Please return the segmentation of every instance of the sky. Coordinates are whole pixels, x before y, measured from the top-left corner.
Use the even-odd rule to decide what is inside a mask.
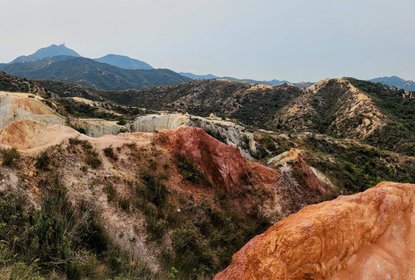
[[[0,0],[1,11],[0,24],[0,62],[8,62],[20,55],[27,55],[42,47],[63,43],[85,57],[99,57],[109,53],[127,55],[144,61],[157,68],[167,68],[180,72],[187,72],[263,80],[276,79],[294,81],[315,81],[331,77],[351,76],[362,79],[394,75],[415,80],[415,0],[214,0],[27,0]]]

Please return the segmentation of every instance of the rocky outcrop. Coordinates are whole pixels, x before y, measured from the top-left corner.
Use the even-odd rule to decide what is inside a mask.
[[[248,132],[246,128],[230,121],[220,119],[212,115],[210,117],[206,118],[185,114],[152,114],[143,116],[137,117],[131,126],[131,131],[147,132],[151,132],[168,129],[173,129],[184,126],[196,127],[204,129],[210,135],[224,143],[238,147],[244,157],[249,159],[258,158],[265,155],[266,151],[255,141],[252,133]]]
[[[189,120],[189,126],[198,127],[202,128],[209,134],[224,143],[238,147],[243,156],[249,159],[256,158],[261,158],[267,154],[266,150],[257,143],[254,139],[254,135],[241,125],[236,124],[233,122],[227,120],[223,120],[213,116],[206,118],[191,116]]]
[[[252,174],[252,169],[255,164],[244,159],[237,148],[220,142],[216,139],[206,133],[203,129],[197,128],[187,128],[183,127],[172,131],[165,132],[162,137],[166,137],[168,145],[175,151],[191,159],[208,178],[211,184],[220,188],[226,189],[230,193],[237,193],[239,187],[251,184],[250,180],[257,174]],[[261,173],[266,173],[269,180],[276,182],[279,174],[273,170],[261,165]]]
[[[297,183],[297,187],[301,187],[300,185],[306,186],[308,190],[315,191],[322,194],[327,194],[335,188],[332,182],[323,173],[309,165],[304,161],[305,152],[301,150],[294,148],[268,160],[267,164],[276,168],[283,174],[288,177],[293,177],[292,180],[293,182]],[[301,190],[300,193],[304,191],[305,190]]]
[[[25,94],[21,93],[12,93],[0,92],[0,128],[1,128],[16,120],[31,120],[44,123],[57,124],[64,124],[64,118],[59,115],[41,102],[39,98],[32,95]]]
[[[68,138],[77,136],[80,133],[69,127],[58,124],[49,124],[28,120],[18,120],[20,121],[15,121],[0,129],[0,145],[8,147],[14,147],[21,150],[28,151],[36,151],[44,149],[51,146],[59,144]]]
[[[415,215],[414,211],[415,201],[415,185],[391,183],[385,182],[362,193],[338,198],[336,200],[309,206],[300,211],[277,223],[262,234],[252,239],[238,252],[234,255],[231,265],[215,277],[216,280],[249,279],[412,279],[415,272],[413,265],[415,258],[414,250],[415,246]]]
[[[87,202],[96,212],[111,240],[125,251],[132,253],[136,258],[147,263],[154,272],[161,268],[161,250],[170,249],[173,236],[166,230],[163,238],[157,239],[157,246],[148,241],[148,236],[153,233],[148,224],[147,214],[140,206],[147,197],[143,191],[155,185],[164,189],[170,215],[179,221],[195,220],[195,226],[202,220],[209,224],[213,223],[213,219],[224,219],[223,223],[230,223],[237,216],[241,223],[249,223],[249,230],[256,234],[262,230],[262,226],[257,228],[256,224],[274,222],[276,217],[292,212],[292,209],[281,202],[296,200],[301,206],[310,202],[288,191],[279,171],[245,159],[236,147],[220,142],[200,128],[186,127],[150,133],[139,132],[105,136],[94,138],[81,134],[69,127],[57,124],[49,124],[26,120],[10,122],[0,133],[0,147],[17,147],[21,153],[20,159],[13,168],[0,166],[0,189],[9,190],[17,189],[23,193],[27,193],[33,207],[39,207],[43,190],[42,179],[51,174],[58,174],[67,188],[70,201],[74,204]],[[51,160],[50,171],[41,172],[35,165],[38,152],[46,151]],[[108,194],[108,186],[112,186],[117,194],[117,201],[110,201]],[[193,179],[188,180],[188,174],[199,176],[200,171],[203,183]],[[124,210],[119,203],[124,198],[128,198],[129,203]],[[109,156],[104,152],[108,148],[114,152],[113,156]],[[93,167],[90,162],[91,157],[100,167]],[[149,202],[150,209],[158,209],[155,204]],[[218,252],[228,245],[218,245]],[[242,245],[243,237],[238,236],[239,241]],[[316,198],[322,194],[315,193]],[[232,215],[231,221],[226,219]],[[165,220],[157,218],[161,223]],[[240,245],[231,251],[235,251]]]
[[[43,124],[55,124],[64,125],[66,121],[64,117],[60,115],[42,102],[42,97],[23,93],[18,93],[0,92],[0,128],[5,127],[15,121],[19,121],[23,120],[32,121]],[[119,133],[128,131],[125,126],[117,124],[117,121],[109,121],[102,119],[85,119],[71,118],[70,123],[73,127],[84,130],[86,135],[93,137],[98,137],[109,134],[115,135]],[[87,100],[83,100],[83,102],[87,102]],[[78,98],[77,100],[82,100]]]
[[[143,132],[152,132],[161,130],[166,129],[174,129],[184,125],[187,125],[189,121],[189,117],[185,115],[179,114],[149,114],[151,115],[140,116],[135,119],[131,127],[132,131]]]
[[[86,135],[93,137],[100,137],[106,135],[115,135],[121,132],[126,132],[128,131],[126,127],[122,125],[118,125],[116,121],[109,121],[102,119],[74,119],[74,118],[70,120],[71,125],[79,129],[80,128],[84,130]]]

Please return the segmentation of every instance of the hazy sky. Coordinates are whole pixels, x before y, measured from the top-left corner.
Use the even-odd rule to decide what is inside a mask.
[[[146,61],[155,67],[202,74],[206,73],[256,79],[285,79],[293,81],[317,80],[329,77],[350,76],[364,79],[382,75],[396,75],[415,80],[415,0],[214,0],[24,0],[0,0],[1,7],[0,28],[0,61],[7,62],[22,54],[29,54],[41,47],[65,42],[67,46],[88,57],[98,57],[110,53],[123,54]]]

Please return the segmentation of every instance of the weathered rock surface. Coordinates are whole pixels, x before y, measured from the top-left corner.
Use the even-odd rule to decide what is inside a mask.
[[[126,127],[122,125],[118,125],[116,121],[109,121],[102,119],[71,119],[71,125],[75,126],[75,127],[85,129],[85,134],[91,137],[100,137],[106,135],[115,135],[121,132],[126,132],[128,131]]]
[[[32,121],[44,124],[55,124],[64,125],[66,121],[64,117],[60,115],[49,107],[44,104],[41,97],[24,93],[20,93],[0,92],[0,129],[10,124],[15,121],[19,121],[23,120]],[[93,137],[98,137],[109,134],[115,135],[121,132],[126,132],[127,130],[126,126],[118,125],[116,121],[109,121],[102,119],[81,119],[75,118],[70,120],[71,125],[85,130],[86,135]]]
[[[283,174],[289,177],[301,177],[301,181],[297,183],[305,183],[308,187],[309,191],[310,190],[316,191],[322,194],[326,194],[335,188],[332,182],[323,173],[309,165],[304,161],[304,151],[294,148],[268,160],[267,164],[276,168]],[[305,190],[301,190],[299,194],[300,195]]]
[[[267,153],[255,141],[252,133],[248,132],[245,127],[236,124],[232,122],[213,117],[206,118],[185,114],[153,114],[142,116],[136,118],[131,127],[131,131],[147,132],[151,132],[168,129],[173,129],[184,126],[196,127],[204,129],[209,134],[224,143],[238,147],[243,155],[247,158],[251,159],[260,156],[264,153]]]
[[[184,125],[187,125],[189,121],[189,117],[185,115],[179,114],[151,114],[149,115],[141,116],[135,119],[132,125],[132,130],[139,132],[152,132],[161,130],[166,129],[174,129]]]
[[[0,129],[0,144],[7,147],[14,147],[20,150],[28,152],[40,150],[55,145],[59,144],[68,138],[77,136],[80,133],[69,127],[58,124],[49,124],[28,120],[18,120],[20,121],[15,121]]]
[[[172,149],[192,159],[193,162],[197,164],[203,173],[207,175],[212,185],[224,188],[230,193],[234,193],[238,191],[236,188],[250,184],[254,177],[259,175],[251,171],[257,166],[257,173],[266,174],[266,179],[267,183],[276,182],[279,176],[278,172],[270,168],[250,162],[243,158],[237,147],[222,143],[206,133],[203,129],[197,128],[188,128],[184,127],[173,131],[163,133],[167,138],[168,144]]]
[[[38,98],[32,95],[30,99],[28,94],[14,93],[0,92],[0,128],[1,128],[14,121],[19,120],[31,120],[40,122],[44,123],[57,124],[64,124],[65,121],[64,118],[59,115],[41,102]]]
[[[309,206],[300,211],[277,223],[262,234],[252,239],[238,252],[234,255],[231,265],[215,277],[216,280],[247,279],[412,279],[415,274],[415,217],[414,209],[415,203],[415,185],[384,182],[375,187],[364,192],[349,196],[340,197],[335,200]]]

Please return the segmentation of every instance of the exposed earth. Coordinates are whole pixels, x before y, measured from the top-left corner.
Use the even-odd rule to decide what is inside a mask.
[[[0,93],[0,237],[0,273],[11,279],[135,279],[227,279],[412,279],[415,248],[413,201],[415,190],[415,169],[413,93],[347,78],[325,80],[303,89],[286,84],[274,87],[223,81],[200,81],[145,90],[105,91],[52,81],[29,81],[1,74]]]

